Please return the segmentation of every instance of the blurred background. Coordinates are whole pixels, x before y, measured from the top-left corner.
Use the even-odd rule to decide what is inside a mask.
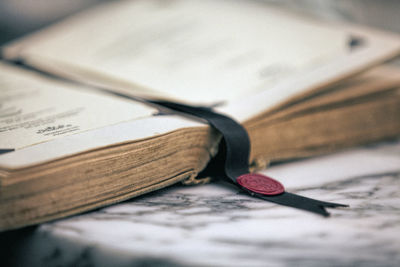
[[[331,20],[343,20],[372,26],[391,31],[395,31],[400,33],[400,0],[296,0],[257,0],[284,6]],[[0,0],[0,45],[40,28],[50,23],[54,22],[74,13],[108,0]]]

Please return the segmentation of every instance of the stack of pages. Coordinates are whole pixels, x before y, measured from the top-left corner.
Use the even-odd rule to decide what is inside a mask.
[[[179,182],[191,184],[209,181],[204,177],[197,177],[217,153],[221,136],[202,120],[168,112],[146,102],[146,100],[166,100],[192,105],[209,107],[240,122],[248,131],[251,142],[250,162],[255,169],[265,168],[270,162],[306,157],[379,140],[398,137],[400,133],[400,70],[384,63],[400,54],[400,36],[352,25],[327,23],[257,1],[169,1],[143,0],[139,1],[111,1],[2,47],[0,70],[0,230],[8,230],[67,216],[131,198]]]

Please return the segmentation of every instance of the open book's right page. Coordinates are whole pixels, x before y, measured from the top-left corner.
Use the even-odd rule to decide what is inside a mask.
[[[343,26],[332,25],[273,7],[259,1],[178,1],[134,1],[114,1],[78,15],[50,28],[9,46],[5,51],[5,57],[22,60],[28,64],[63,76],[87,82],[105,84],[111,88],[130,94],[153,98],[161,98],[195,104],[220,105],[221,110],[242,121],[294,97],[352,75],[399,52],[400,43],[396,37]],[[351,48],[348,44],[357,39],[359,46]]]

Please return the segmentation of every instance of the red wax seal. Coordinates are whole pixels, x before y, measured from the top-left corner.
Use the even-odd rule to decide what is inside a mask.
[[[254,173],[256,174],[248,173],[250,174],[245,174],[238,177],[236,181],[243,187],[253,192],[265,195],[273,196],[274,195],[282,194],[285,190],[283,185],[279,182],[269,177],[259,174]]]

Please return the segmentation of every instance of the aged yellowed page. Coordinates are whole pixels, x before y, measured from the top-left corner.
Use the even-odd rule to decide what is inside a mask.
[[[157,116],[158,110],[150,106],[135,101],[122,98],[74,83],[68,83],[52,79],[41,74],[23,69],[0,61],[0,151],[14,150],[16,151],[0,154],[0,169],[18,169],[43,163],[97,149],[153,138],[181,129],[201,126],[205,124],[178,116],[169,115]]]
[[[18,149],[70,135],[127,121],[135,120],[151,116],[156,110],[143,104],[95,91],[73,84],[73,85],[45,78],[37,74],[8,65],[0,62],[0,149]]]
[[[6,58],[22,60],[29,65],[71,79],[104,86],[115,91],[146,98],[166,98],[170,100],[205,105],[219,104],[219,110],[242,122],[285,103],[322,89],[343,79],[351,77],[400,53],[400,38],[396,35],[352,25],[328,24],[272,7],[261,1],[206,0],[202,1],[175,1],[138,0],[110,2],[8,45],[3,51]],[[363,41],[356,49],[350,49],[348,43],[353,36]]]
[[[271,8],[257,1],[147,1],[119,1],[110,3],[80,15],[36,36],[25,44],[18,53],[25,61],[50,69],[72,73],[79,72],[84,73],[81,78],[90,77],[96,80],[107,78],[127,82],[137,86],[137,91],[147,92],[153,96],[155,90],[158,97],[169,97],[186,102],[211,104],[239,98],[266,89],[289,76],[330,60],[336,56],[347,52],[348,33],[342,30],[327,26],[321,23]]]

